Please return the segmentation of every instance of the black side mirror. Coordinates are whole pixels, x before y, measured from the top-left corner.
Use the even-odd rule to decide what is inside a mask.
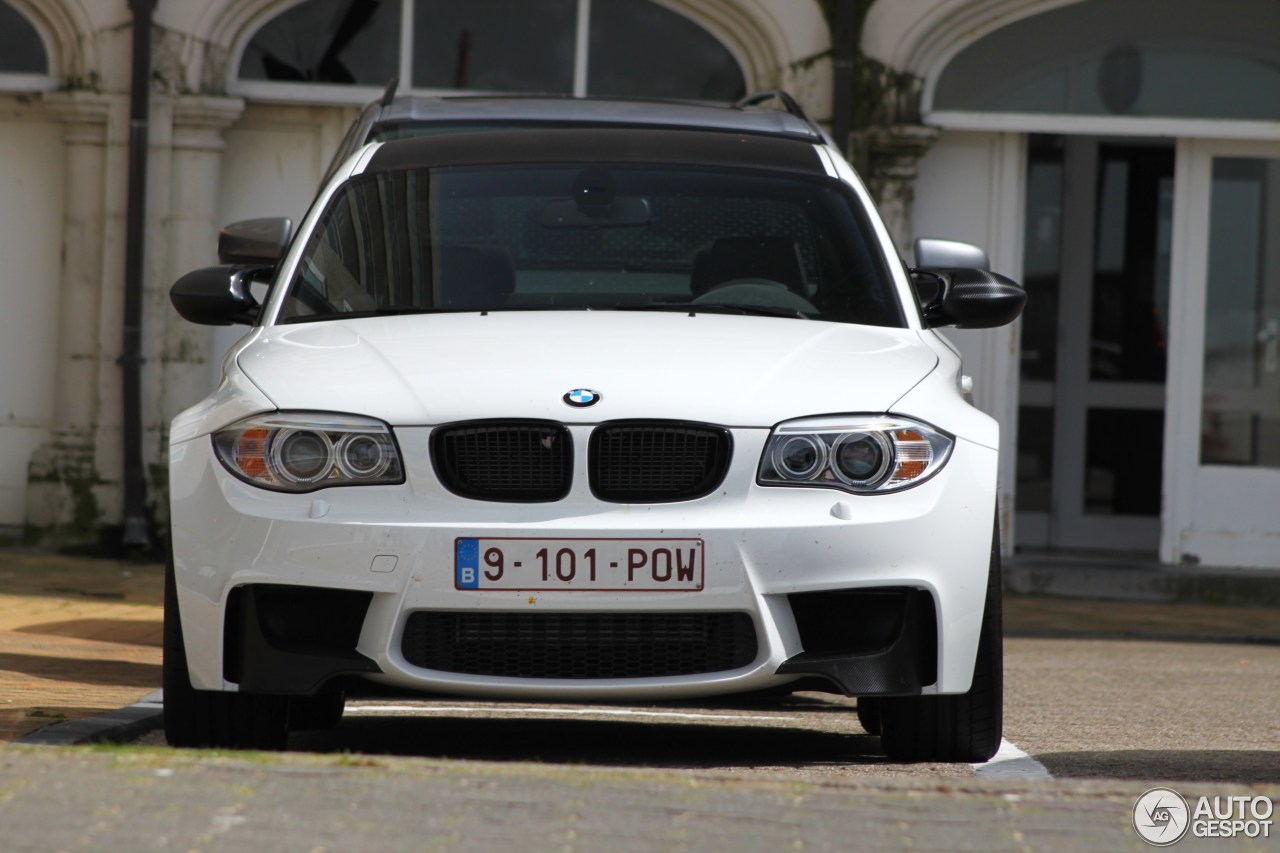
[[[218,255],[220,263],[226,265],[276,265],[282,257],[290,239],[292,224],[290,219],[281,217],[246,220],[230,224],[221,229],[218,240]]]
[[[1026,302],[1026,291],[1015,282],[1002,275],[979,269],[911,270],[912,281],[920,301],[925,322],[930,327],[953,326],[961,329],[994,328],[1013,322],[1020,314]]]
[[[919,237],[913,244],[917,267],[909,272],[926,324],[931,327],[952,326],[963,329],[992,328],[1008,324],[1019,316],[1025,304],[1026,294],[1022,287],[1006,277],[989,271],[989,260],[982,248],[963,242]]]
[[[261,306],[249,290],[252,281],[264,279],[273,269],[269,266],[224,265],[202,268],[182,276],[170,289],[170,298],[175,308],[182,317],[188,321],[204,325],[252,324],[256,322]]]

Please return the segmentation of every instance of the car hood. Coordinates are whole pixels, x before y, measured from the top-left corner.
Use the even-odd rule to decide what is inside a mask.
[[[319,322],[265,328],[238,353],[238,367],[279,409],[336,411],[375,416],[395,425],[426,425],[481,418],[540,418],[585,423],[626,418],[684,419],[733,426],[767,427],[789,418],[828,413],[885,411],[937,365],[937,357],[913,331],[813,321],[732,315],[607,311],[544,311],[420,315]],[[602,396],[592,408],[574,409],[563,401],[568,391],[583,387]]]

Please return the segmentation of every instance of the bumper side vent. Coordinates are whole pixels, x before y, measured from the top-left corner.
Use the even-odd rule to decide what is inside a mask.
[[[310,695],[330,679],[342,675],[381,671],[374,662],[355,650],[373,594],[368,592],[273,584],[253,584],[232,589],[227,602],[224,638],[224,677],[249,692]]]
[[[882,588],[793,594],[788,597],[804,651],[782,664],[779,674],[818,674],[835,683],[846,695],[914,695],[937,680],[937,624],[933,598],[929,592],[911,588]]]

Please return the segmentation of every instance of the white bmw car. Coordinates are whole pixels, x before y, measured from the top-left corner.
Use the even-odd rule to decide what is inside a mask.
[[[987,271],[974,247],[926,240],[916,247],[921,270],[906,270],[859,179],[810,123],[774,110],[682,107],[666,126],[555,127],[443,134],[365,146],[334,175],[291,240],[286,223],[259,220],[225,229],[219,250],[226,265],[192,272],[173,287],[173,303],[190,321],[252,325],[226,358],[221,387],[172,423],[170,455],[172,558],[165,603],[164,728],[173,745],[283,748],[290,729],[337,723],[345,696],[366,681],[396,688],[502,700],[661,701],[794,688],[858,696],[858,714],[894,760],[984,761],[999,747],[1002,703],[999,551],[995,530],[998,427],[963,399],[958,354],[933,328],[997,326],[1015,319],[1025,298],[1017,284]]]

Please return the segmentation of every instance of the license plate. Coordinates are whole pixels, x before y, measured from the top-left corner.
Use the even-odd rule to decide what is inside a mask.
[[[464,590],[575,591],[698,591],[703,588],[704,566],[704,542],[700,539],[556,539],[534,538],[458,538],[455,544],[455,588]]]

